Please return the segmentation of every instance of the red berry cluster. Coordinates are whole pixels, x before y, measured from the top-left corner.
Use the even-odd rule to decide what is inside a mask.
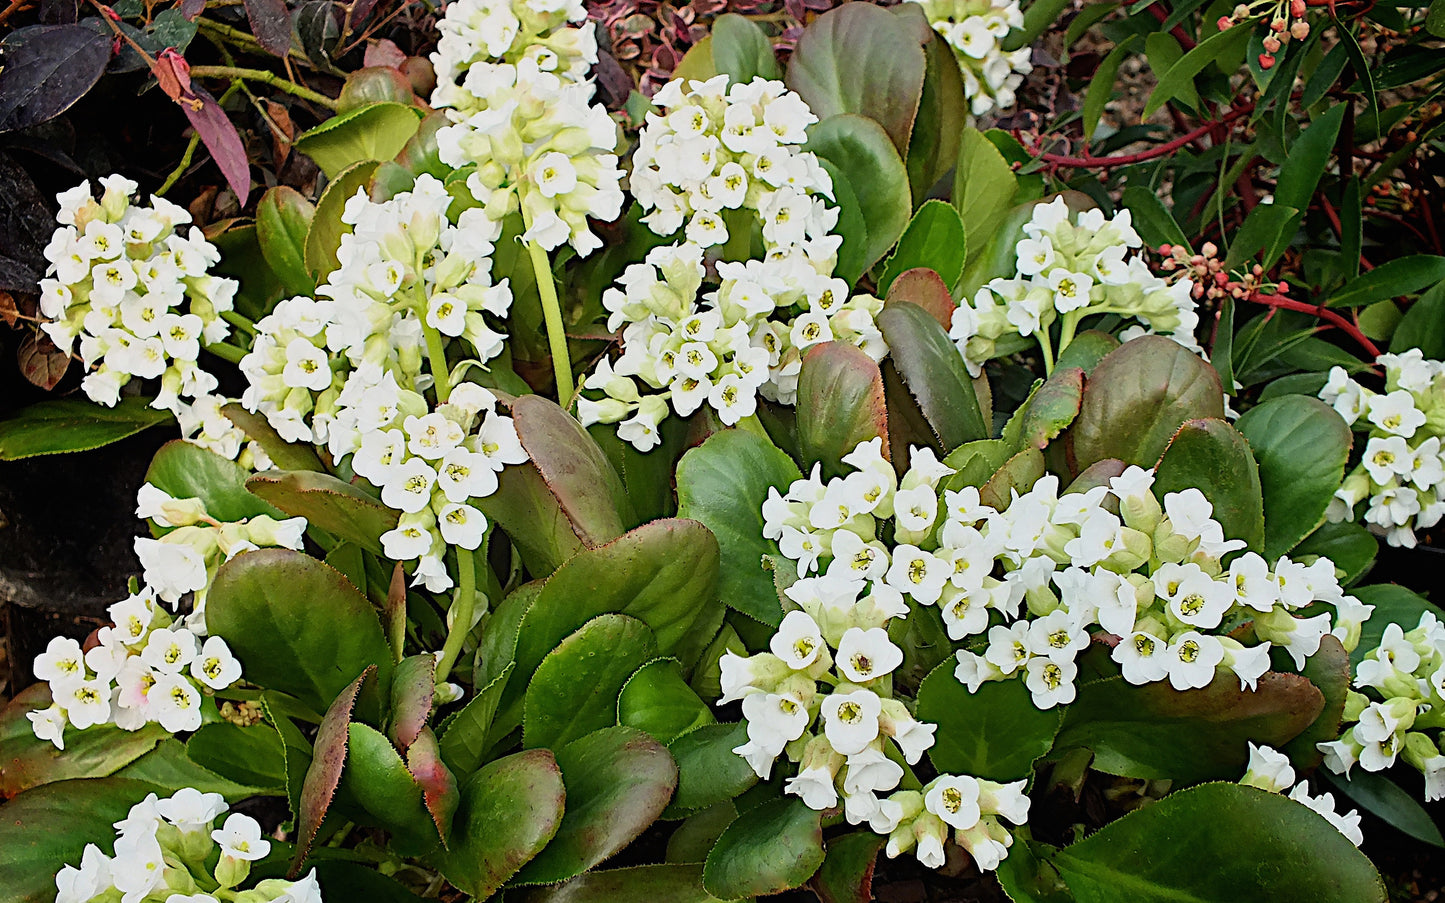
[[[1275,0],[1265,0],[1251,4],[1241,3],[1235,7],[1231,14],[1220,18],[1217,23],[1219,30],[1224,31],[1238,24],[1251,19],[1268,20],[1270,34],[1263,39],[1264,52],[1259,55],[1258,62],[1261,69],[1269,70],[1275,64],[1275,56],[1290,39],[1302,40],[1310,34],[1310,27],[1305,18],[1307,11],[1306,0],[1288,0],[1282,3]]]

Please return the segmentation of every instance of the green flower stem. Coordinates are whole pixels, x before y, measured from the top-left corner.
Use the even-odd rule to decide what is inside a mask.
[[[445,681],[461,650],[464,641],[470,630],[476,598],[475,577],[473,551],[457,547],[458,585],[451,608],[452,623],[435,671],[435,682],[439,684]]]
[[[198,17],[195,23],[199,29],[206,32],[209,39],[217,43],[224,41],[240,49],[266,56],[271,55],[254,36],[244,31],[204,17]],[[288,57],[308,66],[311,65],[309,58],[302,52],[293,49],[288,52]]]
[[[228,66],[207,66],[191,66],[190,74],[193,78],[204,77],[239,79],[260,82],[283,92],[288,93],[333,111],[337,110],[338,102],[334,99],[307,88],[269,71]]]
[[[180,161],[161,186],[155,192],[156,196],[164,196],[167,191],[174,186],[183,174],[190,166],[200,142],[200,133],[193,131],[192,135]],[[225,95],[220,99],[218,99],[218,103],[224,99]]]
[[[1083,315],[1083,311],[1076,311],[1063,315],[1061,333],[1057,351],[1061,355],[1073,340],[1079,323]]]
[[[246,354],[246,351],[237,347],[220,343],[204,345],[205,350],[216,356],[232,363],[239,363]]]
[[[571,408],[574,391],[573,376],[559,300],[547,253],[534,241],[527,241],[526,244],[534,271],[545,322],[553,364],[558,401],[564,408]]]
[[[423,320],[422,332],[424,337],[428,361],[435,383],[436,394],[438,405],[448,402],[451,387],[445,352],[439,331],[433,327],[426,325]]]
[[[257,333],[257,329],[255,325],[251,320],[240,314],[234,311],[225,311],[220,313],[220,317],[225,321],[248,335],[254,337]]]
[[[1043,354],[1046,375],[1050,375],[1053,371],[1055,358],[1049,335],[1048,327],[1041,326],[1034,331]]]

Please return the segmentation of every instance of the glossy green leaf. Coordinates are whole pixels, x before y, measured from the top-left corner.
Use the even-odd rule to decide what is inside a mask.
[[[556,570],[559,565],[586,548],[535,464],[507,467],[500,473],[498,490],[484,499],[474,499],[474,504],[495,524],[504,530],[531,574],[544,576]]]
[[[172,737],[161,742],[155,749],[116,772],[116,777],[143,781],[172,792],[188,787],[207,793],[218,793],[231,803],[259,795],[281,795],[282,789],[277,787],[263,788],[239,783],[214,772],[193,760],[188,754],[187,745]]]
[[[1031,695],[1021,678],[984,683],[974,694],[954,676],[956,662],[950,656],[927,676],[918,689],[917,718],[938,725],[934,745],[927,754],[939,772],[966,774],[998,781],[1010,781],[1030,775],[1033,761],[1048,752],[1060,724],[1060,711],[1037,709]]]
[[[1248,441],[1258,463],[1265,515],[1265,558],[1271,561],[1286,553],[1323,523],[1325,510],[1342,481],[1352,441],[1351,431],[1334,410],[1318,399],[1302,395],[1289,395],[1268,400],[1244,413],[1235,425]]]
[[[945,452],[971,441],[988,437],[992,431],[983,420],[974,388],[963,361],[946,330],[922,308],[906,303],[887,306],[875,319],[890,348],[890,358]]]
[[[1182,245],[1188,249],[1190,244],[1182,229],[1155,192],[1139,185],[1131,185],[1125,189],[1122,197],[1123,205],[1131,212],[1133,225],[1148,246],[1156,248],[1165,243]]]
[[[702,445],[684,455],[677,469],[679,515],[703,523],[716,537],[722,556],[729,564],[719,574],[718,593],[725,604],[765,624],[777,626],[783,614],[771,574],[763,565],[764,556],[780,554],[776,543],[763,538],[761,508],[771,487],[783,492],[802,475],[792,460],[765,438],[750,432],[726,429],[708,438]]]
[[[963,221],[958,212],[946,202],[934,199],[924,202],[907,226],[894,252],[885,263],[883,274],[878,283],[878,294],[885,297],[894,280],[904,272],[917,267],[924,267],[932,270],[940,276],[945,286],[952,286],[960,277],[966,257],[966,251]]]
[[[824,860],[820,813],[810,809],[797,797],[770,800],[743,813],[723,832],[704,865],[703,882],[708,892],[722,899],[735,899],[779,892],[801,886],[815,873]]]
[[[515,665],[509,662],[503,670],[475,694],[462,709],[444,723],[440,741],[440,749],[443,759],[454,772],[465,775],[473,772],[483,763],[488,746],[486,740],[508,679]]]
[[[887,841],[886,837],[863,829],[828,840],[824,863],[812,880],[811,886],[823,903],[869,903],[873,900],[872,883],[875,862]]]
[[[845,236],[844,247],[839,250],[839,271],[851,281],[870,268],[894,246],[909,222],[912,205],[907,173],[901,158],[883,128],[875,121],[853,113],[839,112],[809,127],[806,148],[836,167],[857,201],[859,211],[867,225],[866,242],[862,247],[849,247],[852,236]],[[848,4],[828,15],[851,9],[870,9],[887,16],[887,12],[867,4]]]
[[[1281,748],[1291,759],[1297,769],[1303,770],[1316,768],[1323,761],[1323,754],[1316,744],[1339,739],[1343,712],[1352,677],[1349,657],[1339,639],[1328,634],[1323,637],[1318,651],[1307,659],[1301,674],[1312,682],[1324,697],[1324,704],[1319,715],[1307,728]]]
[[[306,270],[320,284],[338,265],[337,252],[343,234],[352,231],[341,220],[345,205],[358,191],[365,188],[378,165],[375,160],[351,165],[330,179],[316,206],[316,212],[306,238],[304,257]]]
[[[524,747],[560,747],[587,734],[616,723],[617,701],[622,689],[633,672],[656,655],[656,642],[650,629],[642,621],[620,614],[601,614],[561,641],[540,663],[526,688],[524,708]]]
[[[645,731],[663,744],[670,744],[681,735],[701,726],[714,723],[715,719],[709,707],[687,683],[676,660],[668,657],[647,662],[631,676],[623,687],[617,703],[617,719],[619,723]]]
[[[668,814],[673,817],[705,809],[725,800],[730,800],[758,783],[757,775],[742,757],[731,751],[747,742],[746,723],[727,723],[705,725],[680,736],[668,745],[679,769],[679,778],[676,793]]]
[[[523,903],[618,903],[625,900],[654,900],[669,903],[723,903],[702,889],[702,865],[698,863],[668,863],[592,871],[558,885],[534,889],[523,898]]]
[[[861,350],[846,342],[826,342],[808,349],[803,359],[797,387],[797,415],[798,447],[804,466],[808,468],[817,461],[822,464],[825,479],[844,474],[841,458],[853,451],[859,443],[877,437],[888,438],[887,413],[882,375],[877,363]]]
[[[202,725],[186,742],[186,752],[193,761],[210,771],[237,782],[270,791],[284,791],[286,786],[286,772],[285,751],[280,736],[272,726],[265,724],[243,726],[228,722],[217,722]]]
[[[1412,348],[1419,348],[1427,359],[1436,360],[1445,359],[1445,280],[1427,291],[1409,306],[1391,338],[1390,352],[1401,353]]]
[[[365,724],[353,723],[349,727],[349,745],[347,763],[342,776],[342,790],[358,802],[373,822],[386,829],[391,835],[392,844],[404,855],[417,855],[435,847],[440,841],[436,827],[423,801],[421,787],[409,772],[405,763],[385,735]]]
[[[246,411],[239,402],[230,402],[222,407],[222,414],[260,446],[276,467],[281,470],[300,470],[323,471],[324,466],[311,445],[286,442],[269,423],[264,416]]]
[[[980,502],[1001,511],[1008,508],[1013,497],[1026,493],[1045,472],[1044,458],[1038,448],[1028,447],[1010,457],[980,488]]]
[[[1272,267],[1289,245],[1303,219],[1303,214],[1299,209],[1281,204],[1259,205],[1251,210],[1230,242],[1225,261],[1226,267],[1239,268],[1251,263],[1262,251],[1261,264],[1267,268]]]
[[[7,798],[33,787],[66,779],[108,776],[150,751],[169,734],[157,724],[148,724],[137,731],[124,731],[113,724],[98,725],[82,731],[69,726],[65,732],[63,753],[50,742],[36,738],[26,712],[48,708],[52,701],[47,683],[37,683],[18,694],[0,713],[0,798]]]
[[[1434,286],[1445,280],[1445,257],[1417,254],[1391,260],[1347,283],[1327,301],[1329,307],[1361,306],[1382,300],[1412,294]]]
[[[934,32],[924,45],[925,59],[925,75],[921,97],[905,162],[915,207],[922,203],[933,187],[951,172],[958,158],[961,131],[970,114],[961,73],[952,47],[939,35]]]
[[[1017,190],[1017,179],[1010,165],[994,145],[978,129],[968,126],[963,129],[952,197],[954,205],[962,216],[967,244],[967,259],[970,265],[982,256],[1010,210]],[[1008,255],[1012,257],[1015,242],[1004,239]]]
[[[595,547],[620,537],[626,528],[622,525],[632,519],[631,507],[620,479],[602,451],[582,426],[554,402],[540,395],[528,395],[515,399],[511,413],[521,443],[580,540],[589,547]]]
[[[1371,773],[1357,767],[1348,778],[1325,770],[1318,773],[1327,783],[1340,792],[1342,796],[1409,836],[1438,848],[1445,848],[1445,838],[1427,810],[1408,792],[1382,773]]]
[[[1198,488],[1213,505],[1213,518],[1220,523],[1226,538],[1243,540],[1251,550],[1262,551],[1265,547],[1265,510],[1261,499],[1260,474],[1249,444],[1239,432],[1221,419],[1206,418],[1186,421],[1174,436],[1159,462],[1153,487],[1155,494],[1162,500],[1165,494]]]
[[[1324,706],[1323,694],[1307,679],[1298,675],[1269,672],[1259,678],[1256,691],[1241,690],[1237,676],[1223,669],[1205,688],[1178,692],[1165,682],[1135,686],[1117,676],[1080,684],[1076,701],[1068,707],[1055,746],[1055,756],[1079,747],[1095,753],[1091,767],[1103,773],[1135,778],[1189,782],[1221,778],[1235,779],[1243,773],[1248,757],[1248,741],[1279,748],[1306,729],[1318,717]]]
[[[1445,611],[1422,596],[1404,587],[1394,584],[1381,584],[1357,588],[1351,592],[1362,602],[1374,606],[1374,611],[1362,627],[1360,639],[1356,648],[1351,654],[1352,665],[1356,665],[1378,647],[1388,624],[1397,623],[1405,632],[1418,627],[1422,615],[1428,612],[1445,622]]]
[[[368,666],[377,666],[382,687],[388,684],[392,657],[371,603],[338,572],[312,557],[285,549],[266,549],[242,553],[220,567],[208,596],[206,616],[209,633],[223,637],[241,662],[249,681],[293,694],[316,711],[324,711],[341,690]]]
[[[305,265],[305,241],[315,215],[315,207],[299,192],[289,186],[279,185],[268,190],[258,204],[256,215],[257,238],[263,255],[269,267],[280,279],[288,295],[308,295],[315,291],[316,284]]]
[[[1335,103],[1313,119],[1291,146],[1287,157],[1280,169],[1280,174],[1274,193],[1274,203],[1302,210],[1308,209],[1325,170],[1340,130],[1346,107]]]
[[[429,653],[405,657],[396,664],[391,685],[391,696],[389,737],[398,750],[403,753],[415,742],[427,724],[433,705],[435,694],[435,657]]]
[[[174,420],[171,411],[149,408],[150,398],[128,397],[109,408],[77,398],[54,399],[27,405],[16,415],[0,422],[0,462],[43,455],[87,451],[105,446],[159,424]]]
[[[1072,430],[1076,465],[1079,470],[1101,459],[1114,458],[1147,468],[1155,465],[1177,430],[1186,420],[1211,417],[1221,420],[1224,415],[1223,394],[1217,373],[1203,360],[1168,338],[1147,335],[1120,346],[1100,361],[1086,382],[1079,416]]]
[[[449,851],[440,858],[439,869],[453,885],[479,899],[487,898],[546,846],[556,833],[563,818],[565,793],[561,771],[551,750],[532,749],[492,761],[475,773],[463,786],[461,804],[454,819]]]
[[[1115,45],[1098,66],[1086,90],[1081,116],[1085,140],[1092,141],[1096,130],[1102,119],[1106,104],[1113,97],[1118,70],[1126,56],[1137,51],[1142,43],[1138,35],[1131,35]]]
[[[1020,443],[1042,450],[1077,418],[1082,400],[1085,371],[1076,367],[1056,367],[1053,372],[1038,388],[1015,416],[1020,418],[1018,437]]]
[[[392,100],[367,105],[339,115],[296,137],[293,148],[311,157],[331,180],[357,163],[369,161],[389,161],[398,155],[417,131],[423,110]]]
[[[844,4],[821,15],[804,30],[789,61],[786,78],[787,86],[799,94],[821,121],[839,114],[859,114],[881,125],[900,157],[906,154],[923,90],[926,62],[922,46],[928,37],[926,26],[921,34],[915,24],[871,4]]]
[[[280,512],[246,490],[246,481],[249,471],[211,451],[181,440],[176,440],[166,444],[154,455],[144,480],[177,499],[200,498],[210,516],[221,522],[234,522],[260,515],[283,516]]]
[[[359,488],[326,473],[304,471],[266,471],[249,478],[245,484],[247,490],[289,515],[306,517],[308,524],[341,539],[353,542],[376,555],[382,555],[381,535],[396,526],[399,514]]]
[[[388,102],[409,105],[413,102],[413,94],[409,81],[397,68],[386,66],[368,66],[352,72],[347,76],[337,100],[337,114],[343,116],[355,110],[379,103]]]
[[[1051,859],[1078,903],[1114,903],[1125,886],[1131,903],[1175,903],[1186,900],[1201,903],[1234,903],[1244,899],[1297,903],[1331,900],[1383,903],[1388,899],[1380,877],[1367,858],[1316,812],[1286,797],[1247,786],[1219,783],[1182,790],[1105,826],[1095,834],[1054,854]]]
[[[1295,547],[1290,555],[1297,560],[1312,555],[1327,557],[1345,574],[1340,580],[1341,584],[1347,586],[1357,580],[1373,562],[1379,550],[1379,540],[1362,525],[1350,522],[1332,523],[1327,522],[1318,528]]]
[[[777,60],[771,41],[759,25],[741,15],[727,13],[712,21],[712,56],[717,73],[728,75],[732,84],[747,84],[755,78],[778,80],[782,78],[782,70]]]
[[[1192,86],[1194,77],[1206,67],[1214,63],[1228,59],[1242,49],[1253,30],[1251,23],[1241,23],[1201,41],[1165,72],[1159,75],[1158,81],[1145,106],[1140,118],[1147,120],[1168,101],[1183,94],[1186,85]]]
[[[1166,30],[1163,29],[1146,34],[1144,49],[1151,70],[1157,75],[1164,73],[1182,58],[1185,51],[1173,34]],[[1178,97],[1182,103],[1193,109],[1199,109],[1199,99],[1192,83],[1185,83],[1181,88]],[[1190,8],[1186,6],[1182,8],[1176,7],[1175,12],[1186,14]]]
[[[654,822],[666,806],[677,783],[677,768],[666,748],[644,732],[624,726],[613,726],[581,737],[556,750],[556,756],[566,787],[566,810],[556,834],[544,850],[515,876],[514,883],[551,883],[574,877],[620,852]]]

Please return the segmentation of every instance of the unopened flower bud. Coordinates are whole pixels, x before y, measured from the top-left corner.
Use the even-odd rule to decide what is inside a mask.
[[[1297,20],[1291,25],[1289,34],[1297,40],[1304,40],[1310,33],[1310,27],[1307,21]]]
[[[1281,41],[1273,36],[1263,38],[1263,47],[1270,53],[1278,53],[1281,48]]]
[[[1258,62],[1261,69],[1266,70],[1271,69],[1275,61],[1274,57],[1266,53],[1261,53],[1258,58]]]

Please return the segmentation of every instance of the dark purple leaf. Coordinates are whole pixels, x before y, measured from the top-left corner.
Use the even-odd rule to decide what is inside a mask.
[[[215,99],[199,85],[191,85],[196,99],[202,103],[201,109],[195,110],[190,103],[182,102],[180,106],[210,152],[243,207],[246,202],[250,187],[249,164],[243,143],[234,125]]]
[[[78,20],[80,0],[42,0],[40,7],[40,20],[42,24],[50,25],[73,24]]]
[[[355,32],[367,19],[377,4],[377,0],[354,0],[348,21],[348,34]]]
[[[81,24],[29,27],[12,33],[0,46],[4,53],[4,68],[0,72],[0,132],[22,129],[47,121],[62,113],[88,92],[100,77],[111,54],[111,42]]]
[[[182,0],[179,7],[182,16],[188,20],[194,21],[204,10],[206,6],[206,0]]]
[[[275,55],[284,57],[291,47],[291,22],[286,6],[285,0],[244,0],[244,4],[253,34],[259,43],[267,50]]]

